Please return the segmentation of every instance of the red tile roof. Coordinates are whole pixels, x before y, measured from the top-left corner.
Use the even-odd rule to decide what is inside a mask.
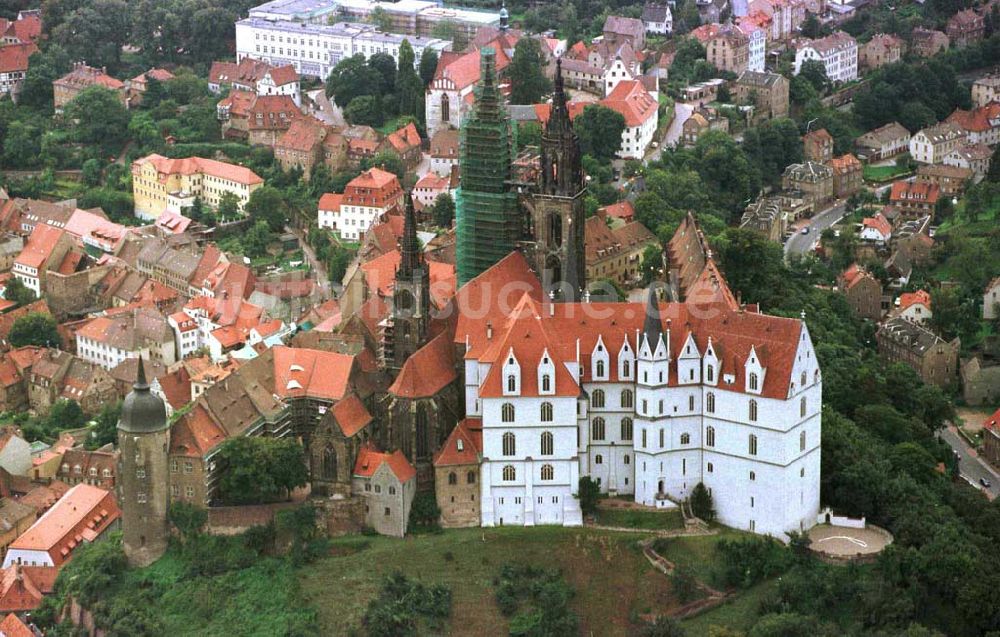
[[[35,637],[34,632],[19,619],[17,615],[10,613],[0,623],[0,634],[4,637]]]
[[[339,211],[343,197],[343,194],[335,193],[324,193],[321,197],[318,204],[318,210],[329,211]]]
[[[364,172],[349,182],[345,188],[344,199],[345,204],[361,205],[379,208],[389,208],[399,204],[403,197],[402,188],[396,175],[376,167]]]
[[[374,419],[358,396],[353,393],[337,402],[332,409],[333,415],[345,436],[351,437],[366,426]]]
[[[398,152],[402,154],[416,147],[419,148],[421,144],[421,139],[415,125],[411,122],[404,127],[397,130],[390,134],[387,138],[388,143]]]
[[[58,569],[54,567],[22,566],[15,563],[3,570],[0,576],[0,612],[10,613],[31,611],[37,608],[41,603],[44,595],[53,592],[54,584],[58,574]],[[0,631],[4,631],[4,624],[0,622]]]
[[[884,215],[883,216],[880,212],[873,217],[868,217],[864,218],[862,223],[865,228],[871,228],[879,232],[882,236],[888,238],[891,234],[891,225]]]
[[[199,174],[205,174],[222,179],[246,185],[263,183],[263,179],[251,170],[245,167],[205,158],[195,157],[172,159],[154,153],[145,157],[135,160],[132,167],[138,167],[148,163],[153,165],[163,180],[169,175],[176,174],[188,175]]]
[[[226,440],[226,432],[214,419],[204,406],[199,400],[189,412],[182,417],[171,427],[170,444],[170,453],[192,457],[202,457],[221,443]]]
[[[72,557],[72,551],[81,543],[81,539],[92,542],[121,516],[114,496],[111,492],[82,482],[72,488],[30,528],[10,545],[11,550],[39,551],[48,553],[55,566],[60,566]]]
[[[21,252],[15,260],[15,263],[19,263],[39,270],[43,269],[46,261],[51,255],[64,231],[48,224],[39,223],[35,227]]]
[[[924,182],[918,182],[896,181],[892,185],[890,201],[895,202],[903,202],[914,201],[927,203],[931,205],[936,204],[940,194],[940,188],[936,183]]]
[[[984,427],[993,431],[1000,432],[1000,409],[996,409],[998,410],[995,412],[984,421]]]
[[[360,266],[364,273],[366,283],[371,290],[384,297],[391,296],[395,283],[396,273],[401,262],[401,253],[395,249],[364,263]],[[433,261],[428,262],[430,285],[431,300],[439,308],[443,307],[454,296],[457,283],[456,269],[454,265]]]
[[[626,221],[633,221],[635,213],[634,208],[631,202],[628,200],[606,206],[599,210],[602,211],[608,216],[622,219]]]
[[[28,61],[31,55],[38,51],[37,45],[31,43],[25,44],[17,44],[7,45],[0,47],[0,73],[25,72],[28,68]]]
[[[354,470],[354,475],[364,477],[371,477],[384,462],[402,484],[416,477],[416,471],[401,452],[397,450],[390,454],[380,452],[370,445],[365,445],[359,451]]]
[[[457,378],[454,357],[454,347],[446,331],[442,332],[407,359],[395,381],[389,389],[390,394],[406,398],[423,398],[432,397]]]
[[[997,120],[1000,116],[1000,102],[992,102],[983,106],[970,111],[959,109],[955,110],[945,121],[959,125],[963,129],[970,132],[986,132],[992,130],[993,126],[990,120]]]
[[[281,86],[287,84],[299,82],[299,75],[292,64],[282,66],[273,68],[270,71],[271,78],[276,86]]]
[[[331,400],[341,400],[347,392],[355,357],[347,354],[300,348],[277,346],[272,348],[274,364],[275,394],[283,398],[294,397],[307,397]]]
[[[476,465],[480,463],[482,451],[482,423],[480,418],[466,418],[457,424],[434,458],[434,466]]]
[[[477,82],[480,77],[480,48],[457,56],[441,56],[435,73],[434,82],[441,80],[450,81],[454,86],[459,91]],[[493,46],[495,53],[495,66],[498,73],[503,71],[510,64],[510,59],[502,47]]]
[[[920,290],[910,293],[904,293],[900,296],[899,309],[903,310],[916,304],[921,304],[930,310],[931,304],[931,298],[929,293],[924,290]]]
[[[625,80],[618,83],[612,92],[599,103],[622,114],[625,118],[627,127],[639,126],[650,117],[656,114],[658,105],[655,99],[646,91],[641,82],[633,80]]]

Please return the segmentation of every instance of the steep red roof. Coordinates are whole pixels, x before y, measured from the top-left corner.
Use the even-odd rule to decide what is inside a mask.
[[[283,398],[290,397],[309,397],[330,400],[341,400],[346,394],[355,356],[333,352],[281,346],[272,347],[274,359],[275,394]]]
[[[948,116],[947,121],[958,125],[965,130],[971,132],[985,132],[990,131],[993,127],[991,120],[997,120],[1000,116],[1000,103],[996,102],[992,102],[981,107],[969,111],[958,109]]]
[[[121,516],[113,493],[88,484],[81,483],[75,486],[25,532],[10,545],[10,550],[41,551],[47,552],[55,566],[60,566],[72,557],[72,552],[80,543],[79,537],[92,542]]]
[[[225,431],[208,412],[203,404],[199,401],[192,410],[179,419],[171,428],[170,445],[170,453],[193,457],[202,457],[224,441],[227,436]]]
[[[24,566],[17,564],[13,564],[3,570],[0,576],[0,612],[12,613],[32,611],[41,604],[43,595],[51,593],[59,570],[53,567]],[[2,622],[0,624],[0,631],[4,630]]]
[[[936,203],[940,194],[940,187],[935,183],[916,181],[917,182],[897,181],[892,184],[890,200],[894,202],[899,202],[914,201],[925,202],[932,205]]]
[[[282,66],[273,68],[270,71],[271,78],[276,86],[281,86],[287,84],[299,82],[299,75],[292,64]]]
[[[631,202],[627,200],[606,206],[600,209],[606,216],[622,219],[626,221],[633,221],[635,213],[634,208]]]
[[[16,263],[41,270],[62,236],[64,231],[59,228],[45,224],[39,223],[35,227],[21,252],[15,260]]]
[[[0,634],[4,637],[35,637],[34,632],[19,619],[17,615],[10,613],[0,623]]]
[[[395,276],[401,262],[401,253],[396,248],[361,265],[368,287],[382,296],[390,296],[395,285]],[[431,299],[438,308],[443,307],[454,295],[457,282],[456,270],[454,265],[433,261],[428,261]]]
[[[31,55],[38,51],[37,46],[33,43],[28,43],[24,44],[17,44],[7,45],[0,47],[0,73],[25,72],[28,68],[28,61]]]
[[[863,226],[867,228],[871,228],[877,231],[884,237],[889,237],[891,234],[891,225],[884,215],[883,216],[880,212],[873,217],[867,217],[863,219]]]
[[[424,398],[433,396],[457,378],[454,357],[454,348],[446,332],[442,332],[407,359],[395,381],[389,389],[390,394],[407,398]]]
[[[655,99],[646,91],[641,82],[633,80],[625,80],[618,83],[612,92],[599,103],[622,114],[625,118],[627,127],[634,127],[640,125],[656,113],[658,105]]]
[[[336,403],[332,409],[333,415],[345,436],[350,437],[368,425],[374,418],[356,394],[351,394]]]
[[[466,418],[457,424],[434,458],[434,466],[473,465],[478,465],[480,461],[482,452],[482,423],[480,418]]]
[[[318,210],[331,211],[336,211],[340,209],[342,199],[344,195],[337,193],[324,193],[318,203]]]
[[[929,293],[924,290],[920,290],[910,293],[904,293],[900,296],[899,305],[899,310],[904,310],[909,307],[918,304],[922,305],[929,309],[931,306],[931,298]]]
[[[400,482],[404,483],[415,477],[416,471],[399,449],[390,454],[377,451],[372,445],[365,445],[359,451],[354,470],[354,475],[364,477],[371,477],[383,463],[387,463],[390,469]]]
[[[999,409],[984,421],[984,427],[991,430],[1000,432],[1000,409]]]
[[[421,139],[415,125],[411,122],[405,126],[395,131],[388,136],[387,140],[397,152],[402,153],[406,152],[413,148],[421,146]]]

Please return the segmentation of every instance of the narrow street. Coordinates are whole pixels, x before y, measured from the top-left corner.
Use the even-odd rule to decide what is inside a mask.
[[[304,233],[300,230],[287,225],[284,230],[293,234],[298,238],[299,244],[315,275],[317,284],[322,292],[322,297],[325,299],[334,298],[334,293],[325,266],[317,257],[314,251],[306,240]]]
[[[842,219],[846,212],[846,202],[838,201],[832,206],[814,215],[809,221],[807,234],[802,234],[800,230],[794,232],[785,243],[784,248],[786,258],[793,254],[801,255],[811,250],[824,230],[832,226]]]
[[[1000,495],[1000,474],[984,460],[980,458],[976,450],[971,447],[957,431],[954,425],[949,425],[939,433],[939,437],[947,443],[954,451],[958,457],[960,475],[970,481],[975,487],[983,489],[980,479],[986,479],[991,486],[985,490],[991,500]]]

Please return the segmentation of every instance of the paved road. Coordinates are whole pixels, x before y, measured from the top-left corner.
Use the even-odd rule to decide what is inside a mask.
[[[312,114],[325,123],[333,125],[342,126],[347,125],[340,110],[332,101],[328,99],[323,89],[316,89],[308,93],[308,95],[318,107],[318,110],[314,110]]]
[[[673,118],[668,127],[663,137],[659,142],[659,146],[646,155],[645,160],[647,163],[659,160],[665,147],[675,147],[681,138],[683,125],[694,111],[694,106],[686,103],[675,103]]]
[[[333,298],[334,294],[330,282],[325,265],[319,260],[311,247],[306,240],[304,233],[296,228],[286,226],[284,231],[293,233],[298,239],[304,255],[309,262],[318,285],[322,291],[321,295],[323,299]]]
[[[803,254],[811,250],[820,237],[823,231],[838,222],[846,214],[846,203],[841,201],[813,216],[808,224],[809,234],[801,234],[801,231],[796,231],[786,242],[784,248],[786,257],[792,254]]]
[[[939,435],[957,454],[959,458],[959,474],[971,481],[977,488],[981,488],[979,480],[984,477],[991,485],[987,492],[988,498],[993,499],[1000,496],[1000,474],[978,455],[957,432],[954,426],[948,425]]]

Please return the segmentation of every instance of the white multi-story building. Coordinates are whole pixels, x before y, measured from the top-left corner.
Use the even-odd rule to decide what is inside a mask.
[[[418,64],[424,49],[428,47],[440,52],[451,46],[449,41],[433,38],[379,32],[374,25],[342,22],[334,24],[322,24],[284,20],[272,20],[250,17],[236,23],[236,49],[238,61],[248,57],[261,60],[275,66],[292,65],[299,74],[326,79],[333,67],[343,59],[360,53],[366,57],[380,52],[389,53],[398,63],[400,46],[404,40],[409,41]]]
[[[834,82],[848,82],[858,78],[858,48],[857,41],[846,33],[839,31],[825,37],[805,42],[798,47],[795,58],[794,74],[799,74],[803,63],[809,60],[817,60],[823,62],[827,77]]]
[[[638,80],[625,80],[618,83],[613,90],[600,104],[620,113],[625,117],[625,128],[622,134],[622,143],[617,155],[621,159],[642,159],[652,141],[658,124],[658,103]]]
[[[748,52],[747,71],[765,72],[766,45],[766,33],[764,29],[751,21],[740,21],[738,28],[748,37]]]
[[[577,494],[579,476],[591,476],[605,493],[633,495],[636,502],[668,509],[689,496],[699,482],[709,489],[720,521],[728,526],[780,537],[815,525],[820,501],[820,421],[822,386],[818,362],[804,321],[763,315],[741,309],[726,291],[721,300],[707,305],[618,303],[539,304],[526,293],[511,312],[477,322],[461,317],[455,343],[465,343],[465,387],[467,416],[482,420],[481,525],[581,524]]]
[[[911,137],[909,143],[909,151],[911,156],[915,161],[926,164],[942,163],[945,157],[954,150],[965,143],[967,139],[967,134],[959,125],[949,122],[943,122],[921,130]]]
[[[383,215],[393,210],[401,210],[403,203],[403,190],[396,175],[378,168],[371,168],[349,182],[339,200],[327,197],[328,204],[321,202],[318,219],[323,225],[337,232],[343,240],[360,241],[371,225],[381,219]]]

